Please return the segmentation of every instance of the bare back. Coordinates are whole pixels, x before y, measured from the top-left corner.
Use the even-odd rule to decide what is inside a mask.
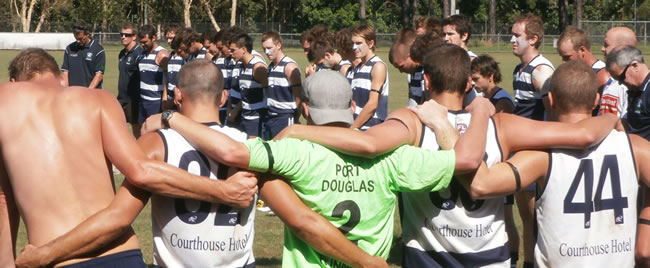
[[[110,163],[105,156],[102,129],[102,100],[109,93],[79,87],[61,88],[55,79],[45,79],[33,82],[7,83],[0,85],[0,94],[10,97],[0,99],[0,113],[6,115],[0,124],[0,135],[1,155],[6,167],[8,178],[11,184],[18,209],[27,229],[29,243],[39,246],[65,233],[93,214],[109,205],[114,195],[114,189]],[[109,249],[101,255],[138,248],[137,240],[131,231]],[[77,259],[65,263],[73,263],[81,260]]]

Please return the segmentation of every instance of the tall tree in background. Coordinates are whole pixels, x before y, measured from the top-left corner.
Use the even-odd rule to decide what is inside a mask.
[[[417,1],[415,0],[401,0],[401,22],[403,27],[413,27],[413,21],[415,12],[417,8]]]
[[[489,3],[489,8],[488,17],[489,23],[488,21],[489,26],[489,30],[490,38],[491,42],[495,42],[496,28],[496,0],[490,0]]]
[[[449,0],[442,0],[443,12],[442,18],[449,16],[450,12],[450,4]]]
[[[575,21],[575,25],[579,28],[581,29],[582,27],[583,6],[583,1],[581,0],[576,0],[575,2],[576,10],[575,17],[574,15]]]
[[[183,15],[185,27],[191,27],[191,17],[190,10],[192,2],[192,0],[182,0],[183,2]]]
[[[213,13],[212,7],[211,7],[209,2],[206,0],[201,0],[201,1],[208,16],[214,28],[217,32],[220,31],[220,28],[217,23],[212,13]]]
[[[237,0],[232,0],[231,10],[230,25],[231,27],[235,25],[236,21],[237,2]]]
[[[359,0],[359,6],[360,14],[359,12],[360,18],[360,22],[362,25],[366,25],[367,24],[366,15],[366,5],[365,0]]]
[[[18,15],[20,19],[21,27],[22,32],[30,32],[31,17],[34,10],[34,7],[37,1],[38,0],[30,0],[28,4],[28,0],[20,0],[21,2],[20,10],[18,10],[18,5],[14,5],[16,8],[17,15]],[[16,0],[11,0],[14,1]]]
[[[558,0],[559,18],[558,28],[560,32],[563,32],[569,24],[568,13],[568,0]]]

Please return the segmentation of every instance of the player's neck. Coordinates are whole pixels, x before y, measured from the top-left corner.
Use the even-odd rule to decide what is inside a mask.
[[[242,63],[244,63],[246,65],[252,60],[254,56],[252,54],[248,53],[246,53],[242,58]]]
[[[530,47],[532,48],[528,50],[520,57],[521,61],[524,65],[528,65],[534,58],[540,54],[538,50],[539,49],[537,49]]]
[[[133,49],[137,44],[135,41],[130,42],[125,48],[127,52],[128,51],[129,51]]]
[[[598,59],[591,54],[592,53],[586,53],[584,57],[584,62],[591,67],[592,66],[596,63]]]
[[[371,51],[369,51],[367,55],[365,57],[361,58],[361,63],[365,64],[366,63],[375,56],[375,53]]]
[[[555,122],[556,121],[566,123],[576,123],[592,116],[590,112],[567,112],[555,116],[553,116],[557,118],[553,118]]]
[[[463,96],[462,96],[458,94],[447,91],[444,91],[440,93],[431,93],[431,99],[435,100],[435,101],[444,106],[449,110],[453,110],[455,111],[462,110]]]
[[[285,56],[285,54],[280,50],[277,55],[274,59],[273,61],[274,65],[276,65],[280,63]]]
[[[203,123],[214,122],[221,124],[219,117],[219,108],[211,104],[192,103],[188,105],[188,104],[183,105],[181,109],[181,113],[185,116],[197,122]]]

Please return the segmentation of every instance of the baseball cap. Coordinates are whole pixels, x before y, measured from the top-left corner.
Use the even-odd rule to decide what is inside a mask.
[[[337,122],[343,122],[349,124],[354,122],[351,106],[352,96],[352,90],[347,79],[337,71],[329,70],[322,70],[307,77],[304,82],[302,91],[303,97],[307,100],[310,116],[313,122],[317,125],[322,125]]]

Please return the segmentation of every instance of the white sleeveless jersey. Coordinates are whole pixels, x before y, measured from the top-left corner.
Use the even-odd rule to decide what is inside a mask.
[[[550,164],[545,186],[536,202],[537,242],[535,248],[536,267],[634,267],[634,253],[637,222],[637,211],[636,207],[638,182],[635,162],[627,134],[623,132],[612,131],[602,143],[588,150],[553,150],[550,156]]]
[[[164,267],[245,267],[255,262],[252,249],[254,239],[254,220],[255,210],[253,205],[244,209],[234,209],[222,204],[213,204],[196,200],[172,198],[158,195],[152,195],[152,225],[154,249],[153,258],[154,265]],[[195,175],[208,176],[212,179],[227,179],[229,168],[208,158],[190,145],[180,134],[170,129],[163,129],[158,132],[163,139],[166,149],[165,159],[167,163],[185,170]],[[209,127],[241,142],[245,141],[247,135],[233,128],[220,126],[215,123]]]
[[[402,204],[401,211],[403,235],[405,245],[405,267],[510,267],[510,260],[504,221],[504,204],[503,197],[483,200],[473,200],[468,192],[454,179],[448,188],[440,192],[422,193],[402,193]],[[485,161],[489,167],[502,161],[503,157],[497,137],[494,121],[490,119],[487,136]],[[456,128],[460,134],[464,133],[469,124],[471,116],[468,112],[462,111],[448,113],[448,119]],[[435,135],[431,129],[424,127],[421,148],[432,150],[439,150]]]

